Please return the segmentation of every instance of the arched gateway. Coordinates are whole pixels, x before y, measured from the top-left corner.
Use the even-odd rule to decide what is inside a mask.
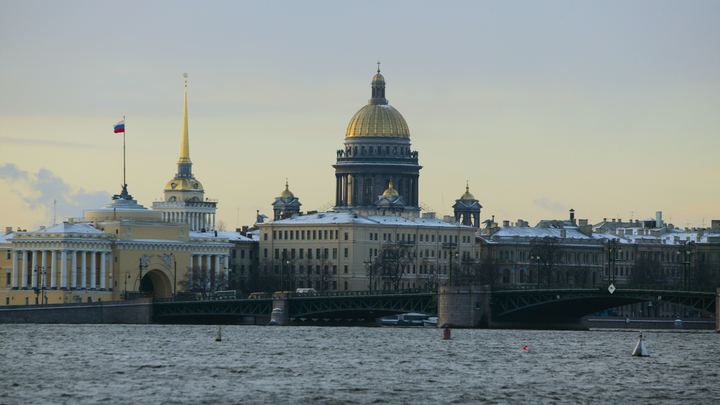
[[[142,287],[143,295],[148,298],[156,297],[161,298],[170,297],[172,294],[172,282],[169,275],[160,269],[152,269],[142,276]]]

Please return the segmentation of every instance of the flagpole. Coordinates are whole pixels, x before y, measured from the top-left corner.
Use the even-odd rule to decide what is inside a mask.
[[[123,183],[125,186],[127,185],[126,180],[126,157],[125,136],[125,128],[123,128]],[[123,118],[123,125],[125,121],[125,115]]]

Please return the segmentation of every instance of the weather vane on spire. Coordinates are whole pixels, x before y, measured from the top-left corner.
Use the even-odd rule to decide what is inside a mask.
[[[377,62],[378,68],[377,72],[380,73],[380,61]]]

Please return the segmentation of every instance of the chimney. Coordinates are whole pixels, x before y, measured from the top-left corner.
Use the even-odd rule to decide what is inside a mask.
[[[570,220],[573,224],[577,223],[575,221],[575,213],[574,209],[570,209]]]
[[[618,232],[618,236],[620,237],[624,237],[625,233],[626,232],[622,229],[619,229]]]
[[[74,218],[68,218],[68,222],[70,225],[74,225]]]
[[[566,230],[561,228],[560,233],[561,238],[565,238],[567,237],[566,232]]]
[[[509,227],[509,220],[503,220],[503,227]]]
[[[41,226],[40,225],[39,230],[44,230],[46,227],[45,226]]]
[[[579,220],[579,225],[582,226],[588,225],[588,219],[579,219],[578,222]]]
[[[657,211],[656,214],[656,227],[658,228],[662,228],[663,226],[662,213],[661,211]]]
[[[12,227],[6,227],[5,229],[5,233],[6,235],[12,233]]]

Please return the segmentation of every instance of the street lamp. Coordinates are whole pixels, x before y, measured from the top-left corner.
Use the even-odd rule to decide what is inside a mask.
[[[690,255],[695,246],[692,242],[685,242],[682,246],[677,252],[678,255],[683,254],[683,260],[681,263],[683,266],[683,288],[689,288],[689,275]]]
[[[372,292],[373,285],[372,284],[372,270],[371,265],[372,267],[372,262],[370,261],[367,261],[363,262],[366,272],[366,273],[369,277],[369,291]]]
[[[453,286],[453,255],[457,260],[459,253],[460,252],[451,250],[449,257],[450,255],[449,273],[448,271],[449,279],[449,286]]]
[[[531,260],[536,260],[537,262],[536,273],[536,277],[537,285],[539,288],[540,284],[540,260],[541,258],[539,254],[534,254],[536,255],[531,255]]]
[[[619,240],[615,239],[608,240],[608,267],[610,272],[608,276],[608,280],[610,284],[615,284],[615,269],[616,257],[618,254],[622,254],[622,247],[618,246],[620,245]]]
[[[36,305],[40,304],[39,296],[43,296],[43,300],[44,298],[45,283],[46,269],[43,267],[35,266],[33,272],[40,276],[40,287],[34,287],[34,291],[36,295]]]
[[[175,258],[173,253],[170,253],[170,255],[173,259],[174,267],[174,275],[173,294],[173,298],[174,300],[176,296],[177,276],[177,263],[176,258]]]
[[[281,270],[280,279],[281,277],[280,283],[280,287],[281,293],[284,293],[285,289],[284,288],[284,269],[285,265],[289,265],[289,261],[290,262],[288,259],[284,259],[281,265]]]
[[[127,293],[128,295],[127,286],[127,281],[131,276],[130,277],[130,272],[126,272],[124,292],[124,299],[127,300]]]

